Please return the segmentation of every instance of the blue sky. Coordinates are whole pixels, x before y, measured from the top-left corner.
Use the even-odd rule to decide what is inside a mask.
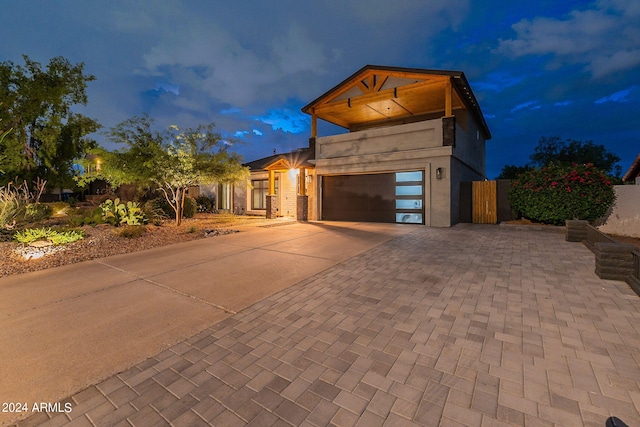
[[[74,62],[85,62],[85,71],[97,78],[88,88],[89,104],[80,110],[108,128],[134,115],[149,113],[159,125],[177,124],[183,128],[213,122],[223,135],[243,141],[237,148],[247,161],[307,145],[311,121],[300,109],[366,64],[464,71],[470,82],[494,138],[487,143],[487,176],[496,176],[504,164],[524,164],[542,135],[594,141],[620,156],[624,173],[640,150],[640,0],[561,1],[453,0],[340,0],[314,1],[288,0],[268,1],[178,0],[97,2],[88,0],[3,0],[0,18],[0,59],[22,64],[22,53],[44,64],[59,54]],[[339,129],[320,122],[319,135],[334,133]]]

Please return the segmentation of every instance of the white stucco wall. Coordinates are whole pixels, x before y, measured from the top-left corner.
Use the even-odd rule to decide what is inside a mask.
[[[610,215],[603,226],[598,227],[600,231],[609,234],[634,237],[640,238],[640,185],[619,185],[614,187],[616,195],[616,202]]]

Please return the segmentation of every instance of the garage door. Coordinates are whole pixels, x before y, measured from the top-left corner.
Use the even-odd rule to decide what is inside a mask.
[[[399,223],[424,223],[424,171],[411,171],[393,173],[329,176],[324,176],[322,190],[322,218],[326,220],[336,220]]]

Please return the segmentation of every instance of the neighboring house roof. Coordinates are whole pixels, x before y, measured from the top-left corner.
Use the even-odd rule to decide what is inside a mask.
[[[301,109],[304,113],[311,114],[324,120],[349,129],[365,124],[375,124],[387,121],[411,117],[427,116],[431,114],[445,112],[445,106],[448,101],[451,109],[464,108],[471,113],[485,139],[490,139],[491,135],[478,103],[463,72],[457,71],[437,70],[367,65]],[[450,100],[445,97],[450,83],[452,90]]]
[[[311,149],[307,148],[302,148],[286,153],[276,154],[249,162],[244,164],[252,171],[275,169],[291,169],[303,167],[313,167],[313,165],[307,161],[313,158],[313,153]]]
[[[623,182],[635,180],[636,177],[640,176],[640,154],[638,154],[638,155],[627,172],[625,174],[622,179]]]

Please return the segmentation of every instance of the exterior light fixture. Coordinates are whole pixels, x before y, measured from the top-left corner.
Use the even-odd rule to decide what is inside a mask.
[[[440,168],[436,168],[436,179],[441,180],[444,176],[444,168],[438,167]]]

